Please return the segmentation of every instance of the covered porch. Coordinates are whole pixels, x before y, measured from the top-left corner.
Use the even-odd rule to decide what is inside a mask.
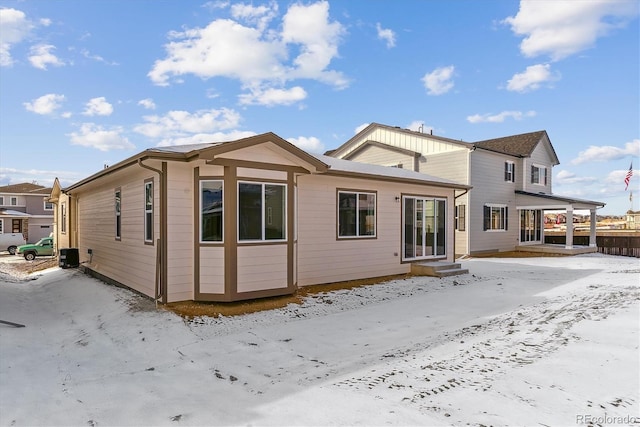
[[[516,250],[530,252],[551,253],[572,255],[597,252],[596,236],[597,210],[606,204],[600,202],[546,194],[539,194],[516,190],[516,206],[520,219],[520,234]],[[544,212],[549,210],[560,211],[566,216],[566,241],[565,245],[551,244],[545,244]],[[575,211],[589,211],[589,242],[587,246],[574,245],[574,215]]]

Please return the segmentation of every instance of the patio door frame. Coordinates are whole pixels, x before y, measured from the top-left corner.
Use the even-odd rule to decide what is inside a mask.
[[[447,241],[447,199],[439,197],[408,195],[403,195],[401,199],[402,237],[401,247],[402,262],[410,262],[420,260],[446,258],[447,249],[446,245]],[[428,208],[430,202],[432,207]],[[412,222],[407,224],[408,220]]]
[[[543,226],[544,211],[540,209],[519,209],[519,244],[524,245],[541,244],[543,239]]]

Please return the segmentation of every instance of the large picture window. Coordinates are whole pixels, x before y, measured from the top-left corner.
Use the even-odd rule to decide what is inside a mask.
[[[508,230],[508,208],[503,205],[484,205],[484,231],[503,230]]]
[[[114,197],[115,211],[115,238],[120,241],[121,238],[121,190],[116,188]]]
[[[238,241],[257,241],[286,240],[286,185],[282,184],[240,182],[238,186]]]
[[[154,205],[154,196],[153,181],[145,181],[144,188],[144,239],[145,243],[153,243],[153,227],[154,217],[153,213]]]
[[[200,242],[223,242],[223,182],[220,180],[204,180],[200,182]]]
[[[376,193],[338,191],[338,237],[343,238],[347,237],[351,238],[356,237],[376,237]]]

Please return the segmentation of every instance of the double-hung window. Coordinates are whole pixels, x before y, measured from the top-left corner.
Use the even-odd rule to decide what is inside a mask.
[[[504,174],[504,180],[508,182],[515,182],[515,163],[510,161],[506,161],[505,163]]]
[[[115,222],[115,236],[116,240],[121,240],[121,191],[119,188],[115,190],[114,198]]]
[[[465,231],[466,229],[466,205],[458,205],[456,206],[455,207],[455,229],[459,231]]]
[[[541,185],[547,185],[547,168],[543,166],[533,165],[531,167],[531,183]]]
[[[200,242],[223,242],[223,180],[202,180],[200,183]]]
[[[239,182],[238,187],[238,241],[282,241],[287,239],[286,228],[286,207],[287,189],[285,184],[249,182]]]
[[[508,228],[508,207],[503,205],[484,205],[484,231],[507,230]]]
[[[154,205],[154,197],[153,180],[147,180],[144,184],[144,242],[148,244],[153,244],[153,235],[154,211],[153,213]]]
[[[361,237],[368,238],[376,237],[376,194],[364,192],[338,191],[338,238],[357,238]]]

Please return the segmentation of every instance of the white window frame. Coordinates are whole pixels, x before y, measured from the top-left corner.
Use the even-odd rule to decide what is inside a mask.
[[[508,209],[507,205],[503,204],[485,204],[484,207],[486,208],[490,208],[489,225],[490,226],[483,231],[490,232],[504,232],[508,230]],[[500,220],[500,227],[496,228],[493,228],[493,213],[495,210],[499,210]],[[486,220],[484,216],[482,220]]]
[[[17,206],[18,204],[18,197],[13,196],[11,197],[10,198],[10,205],[13,206]]]
[[[54,204],[51,202],[49,202],[45,200],[43,202],[43,209],[46,211],[50,211],[54,210]],[[49,205],[51,207],[46,207]]]
[[[0,196],[0,206],[3,206],[4,205],[4,201],[5,197],[4,196]]]
[[[122,234],[122,217],[121,213],[122,207],[122,193],[121,188],[117,188],[114,192],[114,203],[115,225],[115,240],[121,240]]]
[[[236,213],[237,241],[239,244],[254,243],[269,243],[286,242],[288,234],[288,222],[287,218],[288,212],[288,187],[286,183],[278,182],[248,181],[238,181],[237,186],[237,202]],[[240,185],[242,184],[261,185],[261,239],[240,239],[240,222],[239,218],[240,212]],[[283,223],[284,229],[283,238],[279,239],[267,239],[266,236],[267,220],[264,207],[265,207],[265,189],[267,185],[278,186],[284,189]]]
[[[66,202],[62,202],[60,206],[61,210],[61,227],[60,231],[62,234],[66,234],[67,228],[67,207]]]
[[[154,182],[151,178],[150,180],[145,180],[144,185],[144,203],[143,207],[144,211],[144,240],[145,244],[153,244],[154,232],[154,203],[155,199],[154,188]],[[147,198],[148,191],[151,191],[151,201],[150,206],[148,209]],[[150,224],[150,235],[147,234],[148,227]]]
[[[205,244],[219,244],[224,243],[224,220],[225,216],[224,201],[224,179],[201,179],[199,183],[199,242]],[[221,184],[222,198],[222,209],[221,213],[222,229],[222,235],[220,240],[203,240],[202,235],[203,231],[203,227],[202,206],[203,201],[202,198],[203,183],[207,183],[209,182],[218,182]]]
[[[547,167],[542,165],[532,164],[531,167],[531,184],[536,185],[547,186]],[[534,181],[535,173],[536,168],[537,170],[537,181]]]
[[[4,220],[2,219],[0,219],[0,234],[2,234],[4,229]]]
[[[337,235],[338,239],[373,239],[377,238],[377,193],[369,191],[345,190],[338,190],[337,201]],[[339,203],[341,194],[351,194],[356,196],[355,217],[356,221],[355,226],[356,235],[340,235],[340,208]],[[360,235],[360,219],[358,214],[360,209],[360,195],[373,196],[373,234],[368,234]]]
[[[515,182],[515,163],[512,161],[505,161],[505,182]]]

